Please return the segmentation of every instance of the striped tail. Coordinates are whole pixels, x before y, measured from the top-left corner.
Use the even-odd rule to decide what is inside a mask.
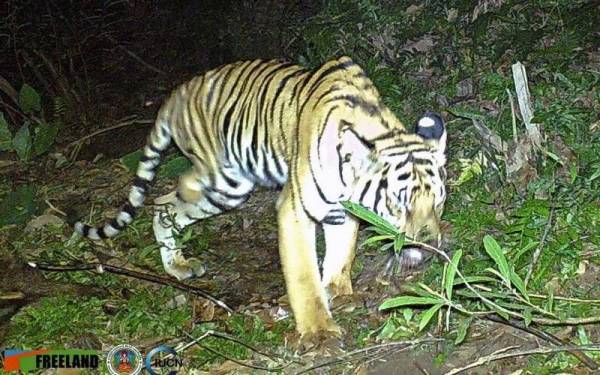
[[[116,217],[109,222],[99,227],[94,227],[78,222],[75,224],[74,228],[77,233],[92,240],[98,240],[115,236],[128,225],[133,221],[137,210],[143,206],[144,200],[150,186],[154,179],[157,167],[160,164],[162,152],[167,149],[171,142],[171,132],[169,124],[168,106],[169,100],[161,109],[156,121],[155,126],[150,135],[139,163],[137,171],[129,195],[128,199]]]

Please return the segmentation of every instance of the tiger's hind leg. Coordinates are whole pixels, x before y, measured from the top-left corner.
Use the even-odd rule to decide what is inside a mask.
[[[209,186],[202,187],[191,172],[181,178],[179,186],[178,193],[173,192],[154,201],[159,205],[154,215],[153,228],[155,237],[160,246],[161,258],[166,272],[180,280],[201,276],[205,271],[199,260],[191,258],[187,259],[183,256],[182,249],[176,247],[175,236],[187,226],[199,220],[213,216],[235,207],[246,201],[254,186],[251,182],[244,180],[235,184],[234,189],[230,185],[224,186],[218,180],[215,187]],[[182,200],[182,195],[188,198],[194,197],[195,201],[191,202]]]

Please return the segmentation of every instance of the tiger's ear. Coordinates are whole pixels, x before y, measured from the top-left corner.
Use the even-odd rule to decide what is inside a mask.
[[[417,122],[415,128],[415,133],[423,138],[432,148],[432,150],[440,165],[444,165],[446,160],[446,148],[447,136],[445,126],[443,120],[439,114],[432,112],[426,112]]]

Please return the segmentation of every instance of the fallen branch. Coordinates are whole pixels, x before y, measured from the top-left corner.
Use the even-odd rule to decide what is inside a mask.
[[[210,294],[199,288],[171,279],[163,278],[152,274],[140,272],[120,267],[98,262],[63,266],[59,266],[35,263],[36,262],[28,262],[29,266],[43,271],[56,272],[95,271],[101,273],[105,271],[116,274],[164,285],[170,286],[174,288],[188,292],[210,301],[222,308],[231,314],[233,310],[223,302]]]
[[[469,364],[463,367],[457,368],[445,373],[444,375],[455,375],[467,370],[487,364],[490,362],[509,358],[533,355],[538,354],[548,354],[552,353],[577,350],[578,351],[600,351],[600,344],[593,344],[589,345],[574,345],[550,347],[542,347],[530,350],[502,352],[505,351],[514,349],[515,347],[506,348],[491,354],[487,356],[481,357],[476,361]]]
[[[86,140],[103,133],[120,128],[134,124],[149,124],[154,123],[154,120],[144,119],[138,119],[135,116],[121,121],[115,125],[99,130],[70,143],[64,147],[66,149],[79,144]]]
[[[117,47],[121,49],[127,54],[135,60],[150,70],[154,71],[155,72],[164,76],[166,75],[166,73],[160,69],[155,67],[152,65],[146,62],[140,57],[137,54],[130,50],[125,47],[115,39],[106,33],[104,36],[108,39],[113,43],[117,45]]]

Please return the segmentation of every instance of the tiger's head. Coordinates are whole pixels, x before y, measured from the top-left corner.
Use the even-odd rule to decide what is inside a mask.
[[[441,246],[442,236],[440,222],[446,197],[445,181],[446,177],[445,165],[446,161],[446,131],[442,118],[437,114],[428,112],[417,121],[413,134],[400,129],[373,141],[369,157],[374,162],[367,168],[363,169],[364,173],[358,180],[359,182],[351,200],[372,210],[395,226],[409,237],[436,246]],[[415,247],[403,250],[402,261],[409,268],[422,262],[426,256]]]

